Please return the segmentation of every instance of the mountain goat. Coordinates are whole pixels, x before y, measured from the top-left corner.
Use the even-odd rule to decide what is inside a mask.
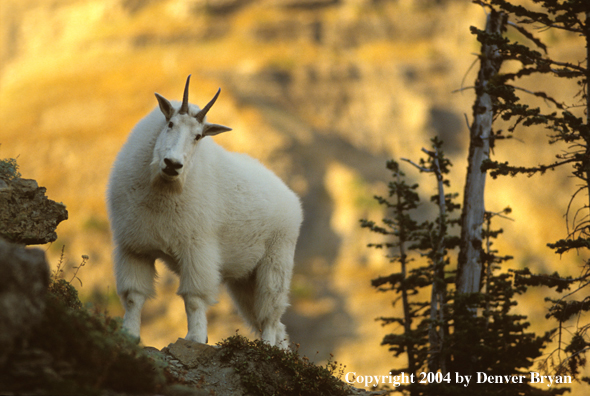
[[[187,340],[207,343],[207,326],[206,309],[215,302],[220,283],[224,282],[241,315],[256,330],[261,331],[261,340],[286,348],[288,344],[285,327],[280,320],[287,306],[295,249],[302,220],[302,211],[299,199],[278,177],[254,159],[246,155],[227,151],[213,141],[211,136],[232,130],[227,127],[207,122],[205,116],[218,97],[220,90],[203,109],[188,103],[189,76],[186,82],[182,103],[172,102],[155,93],[159,105],[136,125],[116,158],[110,177],[107,195],[108,207],[114,245],[114,262],[117,290],[125,310],[123,326],[134,336],[139,337],[142,308],[146,299],[155,296],[155,259],[160,259],[181,278],[178,293],[184,300],[188,324]]]

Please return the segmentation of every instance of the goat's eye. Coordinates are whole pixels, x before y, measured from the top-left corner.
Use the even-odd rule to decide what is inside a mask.
[[[173,128],[174,124],[173,122],[169,122],[168,127],[169,128]]]
[[[202,137],[202,135],[196,135],[195,138],[196,141],[200,140]]]

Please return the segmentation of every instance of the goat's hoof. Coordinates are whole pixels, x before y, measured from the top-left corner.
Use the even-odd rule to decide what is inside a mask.
[[[135,335],[130,332],[124,327],[120,329],[126,337],[132,342],[137,345],[138,344],[140,343],[140,337],[139,335]]]
[[[130,341],[137,345],[139,345],[141,340],[139,336],[135,336],[130,334],[128,334]]]

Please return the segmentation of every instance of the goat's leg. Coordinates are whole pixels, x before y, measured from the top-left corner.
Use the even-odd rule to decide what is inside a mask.
[[[156,276],[155,264],[155,260],[146,256],[140,256],[126,252],[116,247],[114,256],[115,264],[115,271],[117,287],[117,292],[125,309],[123,327],[133,336],[139,339],[140,335],[141,316],[141,312],[146,299],[155,295],[154,281]]]
[[[226,281],[226,285],[231,296],[242,317],[251,325],[254,331],[260,331],[262,339],[273,345],[278,345],[284,349],[288,348],[288,340],[284,325],[280,321],[280,317],[284,309],[279,306],[266,303],[260,303],[260,292],[264,292],[265,286],[257,286],[258,275],[256,269],[249,277],[238,280],[230,280]],[[256,311],[262,306],[267,306],[261,310],[269,313],[260,312]],[[271,297],[275,303],[279,302],[274,297]],[[268,296],[275,295],[271,291]]]
[[[261,331],[261,339],[273,345],[277,345],[284,349],[288,348],[288,338],[284,324],[280,322],[281,317],[289,305],[288,300],[293,264],[293,254],[294,248],[286,244],[281,250],[279,246],[275,245],[260,262],[256,272],[256,289],[254,301],[254,309]]]
[[[257,315],[254,309],[254,302],[256,290],[256,269],[248,276],[241,279],[229,279],[225,280],[225,284],[230,295],[236,307],[241,315],[254,331],[261,331],[261,325],[257,320]]]
[[[122,294],[121,298],[125,311],[123,323],[123,327],[133,336],[139,340],[140,336],[141,318],[141,314],[143,306],[146,300],[146,296],[140,293],[134,291],[130,291]]]
[[[201,343],[207,343],[208,339],[207,334],[207,321],[206,312],[209,306],[214,304],[220,283],[219,262],[217,252],[214,248],[204,248],[196,252],[189,252],[183,256],[183,260],[180,264],[180,285],[177,293],[183,297],[187,316],[188,332],[185,339]],[[207,247],[216,246],[212,243],[203,245]]]
[[[187,317],[188,331],[185,339],[201,343],[208,343],[207,328],[207,320],[206,313],[208,305],[202,298],[192,295],[183,295]]]

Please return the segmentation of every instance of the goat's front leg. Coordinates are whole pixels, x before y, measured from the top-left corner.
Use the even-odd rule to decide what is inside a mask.
[[[185,339],[201,343],[207,343],[207,321],[206,312],[209,306],[215,303],[220,282],[219,265],[219,260],[216,249],[210,247],[215,246],[215,243],[203,244],[209,248],[201,249],[198,253],[191,252],[185,256],[185,261],[181,263],[180,283],[178,294],[183,297],[187,316],[188,332]]]
[[[140,338],[141,314],[143,306],[146,300],[146,296],[140,293],[133,291],[122,294],[121,298],[125,311],[123,323],[123,326],[130,334],[138,339]]]
[[[187,317],[188,328],[188,332],[185,339],[201,343],[208,343],[207,330],[207,320],[206,313],[208,306],[203,299],[194,295],[187,295],[183,295]]]
[[[154,281],[156,274],[154,259],[147,256],[142,256],[131,253],[116,246],[114,254],[115,266],[115,271],[117,286],[117,292],[125,309],[123,326],[130,334],[138,339],[140,339],[141,312],[146,299],[151,297],[155,294]]]

